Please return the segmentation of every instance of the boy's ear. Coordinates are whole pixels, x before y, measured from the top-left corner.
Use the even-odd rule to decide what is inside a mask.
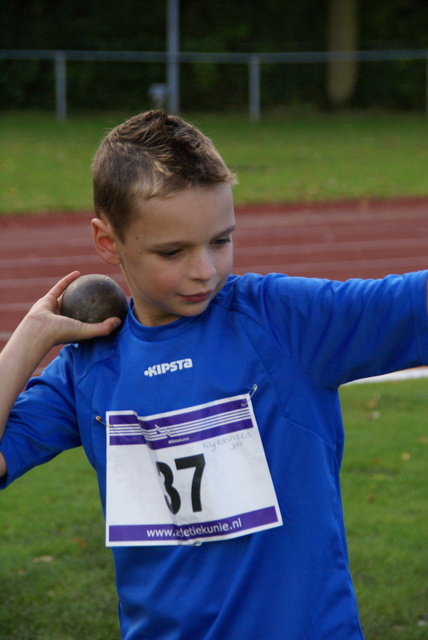
[[[109,223],[102,219],[96,218],[91,221],[91,223],[93,240],[96,251],[105,262],[112,265],[120,265],[120,257],[117,248],[115,235]]]

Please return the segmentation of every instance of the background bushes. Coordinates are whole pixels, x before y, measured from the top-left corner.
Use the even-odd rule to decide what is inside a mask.
[[[166,44],[166,2],[157,0],[69,0],[65,4],[52,0],[20,0],[18,8],[17,0],[3,0],[0,7],[0,45],[2,49],[46,49],[118,51],[164,51]],[[280,0],[235,0],[231,2],[216,0],[180,0],[180,47],[182,51],[255,52],[326,51],[328,0],[300,0],[297,4]],[[148,88],[153,82],[165,82],[165,65],[158,63],[67,62],[68,106],[70,110],[140,109],[149,105]],[[359,49],[428,49],[428,3],[424,0],[391,0],[387,3],[374,3],[370,0],[358,0]],[[357,84],[348,106],[355,107],[376,106],[403,109],[425,109],[426,63],[422,61],[360,62]],[[246,108],[248,97],[248,68],[241,64],[185,63],[180,66],[181,105],[183,109],[226,110]],[[328,106],[325,88],[325,64],[290,65],[278,64],[261,66],[261,86],[262,106],[269,107],[309,104],[322,109]],[[0,109],[30,108],[51,109],[54,101],[53,63],[46,61],[5,61],[0,62]]]

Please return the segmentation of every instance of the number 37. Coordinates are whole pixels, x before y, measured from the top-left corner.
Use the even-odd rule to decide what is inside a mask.
[[[175,464],[177,471],[193,468],[195,469],[191,485],[191,500],[193,512],[197,512],[202,511],[201,494],[201,487],[202,477],[205,465],[205,458],[203,454],[199,454],[191,456],[175,459]],[[163,462],[156,462],[156,466],[159,474],[163,476],[164,487],[167,494],[164,497],[169,510],[174,514],[178,512],[181,506],[181,498],[179,493],[174,485],[174,474],[169,465]]]

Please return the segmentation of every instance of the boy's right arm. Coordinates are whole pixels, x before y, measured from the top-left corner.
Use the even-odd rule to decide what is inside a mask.
[[[13,334],[0,355],[0,440],[3,435],[10,412],[18,396],[41,361],[53,346],[108,335],[120,324],[120,320],[116,318],[110,318],[101,323],[93,324],[83,323],[59,314],[61,295],[69,284],[81,274],[73,272],[61,280],[43,297],[32,307]],[[7,469],[4,457],[0,452],[0,477],[6,473]]]

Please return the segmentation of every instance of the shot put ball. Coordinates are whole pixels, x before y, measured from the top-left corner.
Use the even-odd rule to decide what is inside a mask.
[[[88,323],[98,323],[110,317],[118,317],[123,321],[127,313],[128,306],[126,297],[124,292],[117,282],[106,275],[92,274],[78,277],[65,290],[62,297],[60,310],[62,315],[76,319]]]

